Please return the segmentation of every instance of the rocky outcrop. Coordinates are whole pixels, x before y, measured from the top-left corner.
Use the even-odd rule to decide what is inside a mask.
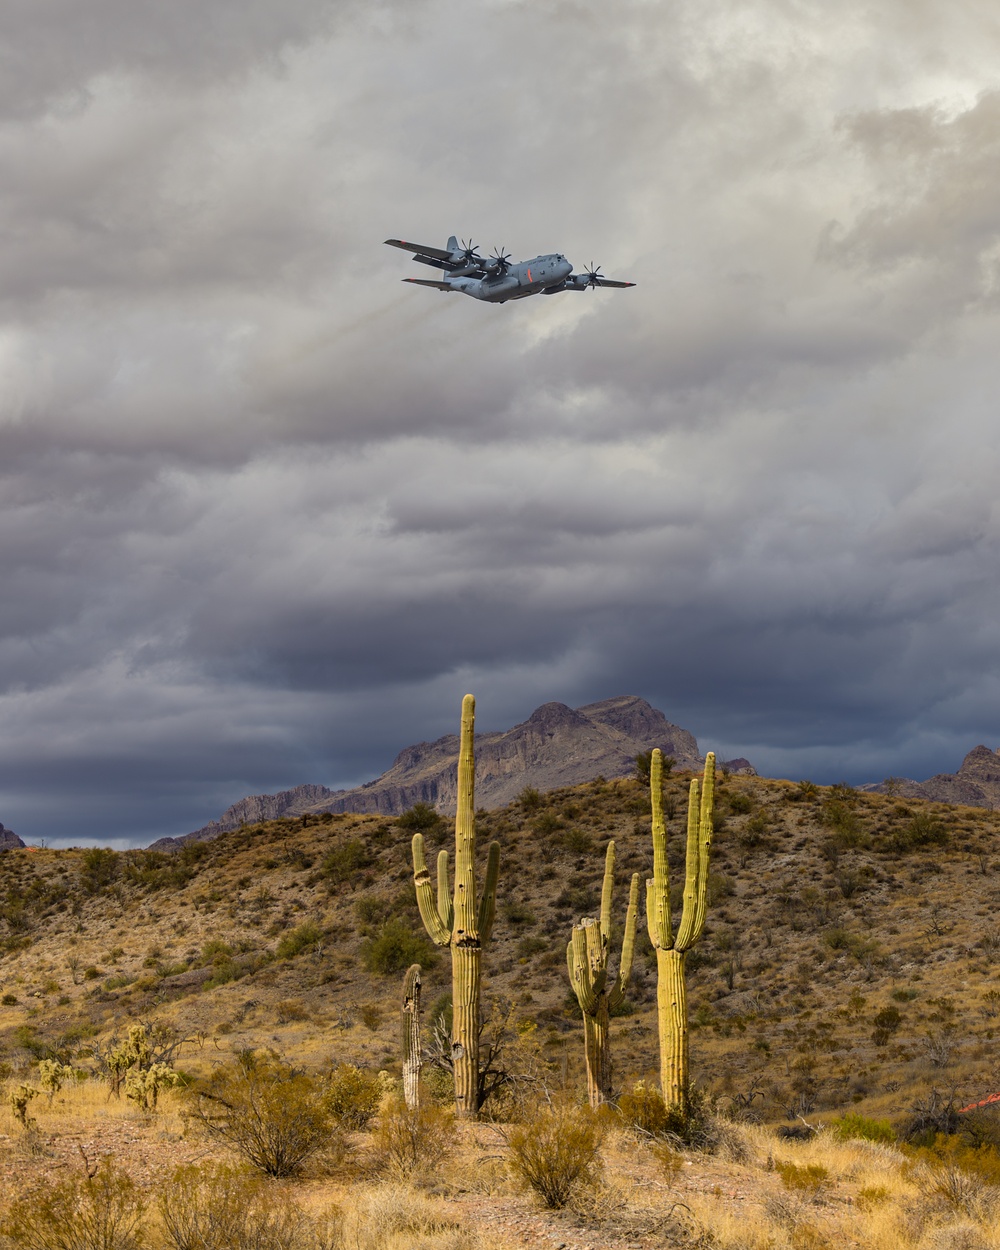
[[[305,784],[271,795],[249,796],[230,806],[219,819],[190,834],[179,837],[164,837],[153,843],[148,849],[155,850],[173,850],[186,841],[211,839],[221,833],[236,829],[245,824],[251,824],[278,819],[286,815],[298,815],[340,792],[334,791],[320,785]]]
[[[669,722],[662,713],[637,696],[621,696],[574,709],[557,702],[543,704],[525,721],[509,730],[476,735],[476,801],[479,806],[498,807],[513,801],[527,786],[542,791],[584,783],[598,776],[613,778],[633,775],[636,756],[657,746],[682,769],[699,769],[703,763],[695,737],[687,731]],[[433,742],[423,742],[404,748],[384,775],[352,790],[333,791],[321,786],[300,786],[276,795],[254,796],[232,805],[220,819],[184,837],[159,839],[151,849],[174,849],[185,841],[207,839],[246,823],[310,813],[341,812],[400,814],[420,802],[452,815],[456,803],[458,736],[447,735]],[[755,772],[743,758],[721,764],[733,773]]]
[[[949,803],[992,808],[1000,805],[1000,751],[994,751],[983,745],[978,745],[967,754],[957,772],[953,774],[938,774],[923,782],[897,778],[859,787],[870,792],[887,793],[890,789],[902,796]]]
[[[663,714],[638,697],[624,696],[574,709],[557,702],[543,704],[524,722],[506,731],[476,735],[476,801],[480,806],[495,807],[511,803],[527,786],[543,791],[588,781],[599,775],[611,778],[632,775],[636,755],[657,745],[682,768],[698,768],[702,762],[694,735],[667,721]],[[316,805],[314,811],[401,813],[421,801],[449,814],[455,810],[458,738],[448,735],[431,743],[421,743],[403,750],[389,770],[378,779]]]
[[[11,830],[7,828],[0,822],[0,851],[4,851],[26,847],[24,841]]]

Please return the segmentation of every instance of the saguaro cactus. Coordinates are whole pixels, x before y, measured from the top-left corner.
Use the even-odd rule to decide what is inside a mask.
[[[415,834],[412,843],[415,888],[420,914],[429,936],[436,944],[451,947],[453,1016],[451,1050],[458,1115],[473,1118],[478,1111],[479,1091],[480,969],[482,947],[489,941],[494,921],[500,850],[496,842],[489,845],[485,884],[478,905],[476,900],[474,786],[474,696],[465,695],[462,706],[456,825],[456,856],[453,900],[449,895],[448,853],[442,850],[437,859],[437,899],[427,867],[422,834]]]
[[[415,1110],[419,1107],[420,1090],[419,1085],[422,1062],[420,1020],[421,964],[412,964],[405,975],[402,1008],[402,1042],[403,1058],[402,1071],[404,1100],[408,1109]]]
[[[657,992],[661,1087],[666,1105],[684,1116],[689,1112],[689,1053],[685,969],[686,953],[702,934],[707,913],[709,866],[713,824],[715,753],[707,753],[703,781],[692,778],[689,796],[685,874],[682,915],[675,933],[671,921],[670,889],[662,792],[662,752],[658,749],[653,751],[650,774],[654,863],[653,877],[646,884],[646,908],[649,937],[656,952],[658,977]]]
[[[569,979],[583,1013],[588,1092],[591,1107],[595,1109],[612,1098],[612,1069],[609,1030],[610,1012],[620,1006],[632,971],[638,903],[639,873],[633,873],[617,977],[609,983],[608,962],[611,933],[611,909],[614,880],[615,842],[610,840],[607,850],[602,891],[600,921],[585,917],[573,929],[567,952]]]

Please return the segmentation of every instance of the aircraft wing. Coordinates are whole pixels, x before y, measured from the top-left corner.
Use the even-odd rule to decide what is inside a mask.
[[[430,287],[446,291],[452,291],[457,288],[448,283],[439,281],[410,278],[404,278],[403,282]]]
[[[637,283],[613,280],[602,277],[593,278],[586,274],[572,274],[566,281],[566,290],[585,290],[592,285],[614,288],[623,288],[634,287]]]
[[[384,241],[386,245],[393,246],[412,253],[416,256],[427,256],[443,261],[452,261],[452,253],[444,249],[414,244],[396,239],[389,239]]]

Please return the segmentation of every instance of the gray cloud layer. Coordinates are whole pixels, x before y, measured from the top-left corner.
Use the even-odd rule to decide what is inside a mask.
[[[998,20],[992,7],[792,3],[425,2],[373,5],[296,0],[101,1],[25,0],[0,17],[0,790],[0,818],[27,837],[145,839],[194,827],[243,794],[312,780],[346,785],[379,772],[402,744],[451,730],[461,693],[476,690],[484,728],[504,727],[549,698],[576,703],[624,692],[642,693],[709,744],[781,774],[858,779],[952,768],[975,741],[997,742],[997,307],[1000,273]],[[398,285],[413,267],[380,240],[397,235],[439,244],[453,231],[525,256],[554,249],[640,286],[494,307]]]

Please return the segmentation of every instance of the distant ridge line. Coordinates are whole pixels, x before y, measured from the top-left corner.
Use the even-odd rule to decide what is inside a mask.
[[[501,807],[512,801],[528,786],[544,791],[585,783],[599,776],[618,778],[634,774],[636,756],[657,746],[682,769],[699,770],[704,762],[694,735],[673,723],[641,697],[625,695],[573,709],[560,702],[543,703],[524,721],[508,730],[476,735],[477,780],[476,799],[478,806]],[[455,811],[458,736],[449,733],[433,742],[422,742],[403,748],[387,772],[355,789],[334,791],[320,785],[303,785],[271,795],[250,796],[232,805],[216,820],[189,834],[159,839],[149,847],[155,850],[175,850],[186,842],[207,840],[247,824],[310,813],[349,812],[399,815],[421,801],[448,815]],[[732,772],[756,775],[752,765],[742,757],[723,764]]]

